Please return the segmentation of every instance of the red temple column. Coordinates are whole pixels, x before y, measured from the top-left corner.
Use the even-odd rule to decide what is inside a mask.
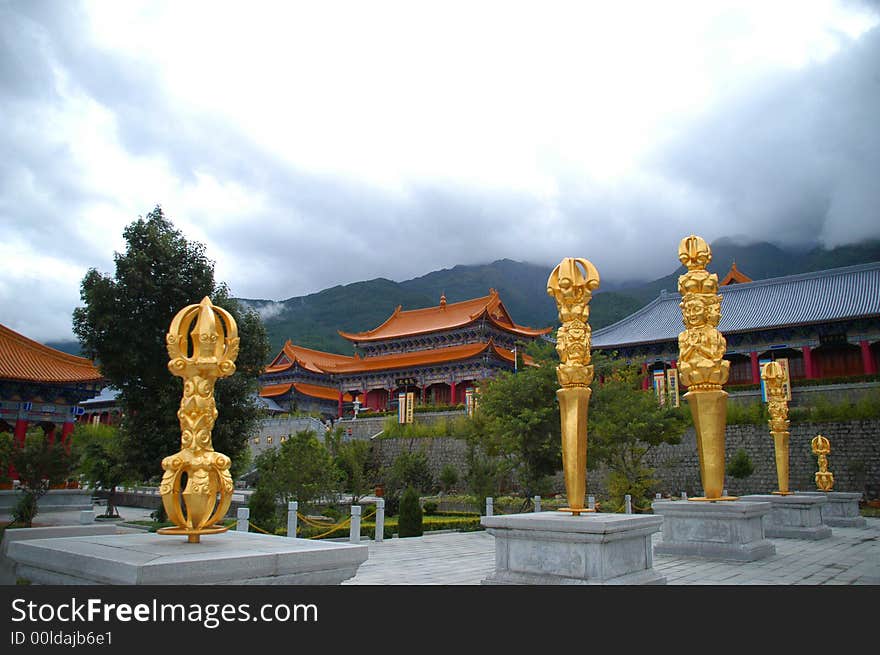
[[[802,349],[804,362],[805,372],[805,377],[808,379],[813,379],[816,377],[812,357],[811,348],[808,346],[803,346]]]
[[[450,405],[455,406],[456,404],[456,382],[451,380],[450,385]]]
[[[70,453],[71,445],[70,437],[74,429],[75,425],[73,421],[67,421],[63,423],[61,434],[61,442],[65,449],[68,454]]]
[[[870,348],[870,342],[866,340],[861,340],[860,345],[862,358],[863,370],[864,374],[869,375],[877,374],[877,370]]]
[[[642,388],[644,390],[648,390],[650,387],[650,381],[648,375],[648,367],[647,363],[642,363],[642,375],[643,373]]]
[[[26,432],[28,427],[28,421],[25,419],[18,419],[15,424],[14,429],[14,439],[16,443],[20,446],[24,444]]]
[[[760,374],[760,368],[758,354],[756,351],[751,351],[750,354],[751,365],[752,381],[753,384],[760,384],[761,379]]]

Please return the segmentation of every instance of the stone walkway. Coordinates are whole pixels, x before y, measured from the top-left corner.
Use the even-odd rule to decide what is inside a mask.
[[[670,585],[880,585],[880,518],[868,518],[866,528],[833,528],[832,537],[822,540],[769,539],[776,547],[776,555],[750,563],[720,562],[666,555],[654,555],[654,568],[665,576]],[[379,543],[362,541],[370,547],[369,559],[360,567],[356,576],[342,584],[351,585],[477,585],[494,570],[494,537],[483,531],[464,533],[429,533],[419,538],[389,539]],[[79,512],[47,512],[38,515],[36,523],[40,525],[75,525],[79,523]],[[124,519],[133,520],[149,517],[150,510],[120,506],[119,511]],[[658,532],[654,537],[655,544],[661,539]]]

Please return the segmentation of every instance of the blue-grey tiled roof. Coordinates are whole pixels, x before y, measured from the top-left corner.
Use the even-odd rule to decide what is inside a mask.
[[[880,315],[880,262],[866,264],[724,286],[719,289],[722,295],[722,318],[718,327],[722,334]],[[614,324],[594,331],[592,335],[592,345],[594,349],[618,347],[643,343],[677,340],[678,334],[684,329],[678,292],[661,295],[642,309]]]

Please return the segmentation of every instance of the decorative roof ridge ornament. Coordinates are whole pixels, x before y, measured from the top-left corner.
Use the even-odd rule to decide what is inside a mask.
[[[718,292],[718,276],[705,270],[712,257],[711,250],[704,239],[694,234],[681,240],[678,251],[679,261],[689,270],[678,278],[678,289],[681,296],[680,304],[685,330],[678,335],[679,352],[678,365],[681,384],[689,388],[684,397],[690,406],[694,421],[704,497],[692,497],[688,500],[735,500],[734,497],[723,496],[725,465],[726,392],[722,388],[728,377],[730,364],[723,359],[726,349],[726,341],[717,328],[721,318],[721,296]]]
[[[184,378],[183,395],[177,414],[181,429],[181,451],[162,460],[164,472],[160,487],[162,502],[169,519],[175,526],[157,530],[162,534],[186,534],[189,543],[199,543],[200,535],[225,532],[228,528],[217,524],[225,515],[231,503],[233,483],[230,473],[231,458],[213,450],[211,432],[218,414],[214,397],[216,379],[233,375],[240,342],[235,320],[227,311],[212,304],[207,295],[199,304],[189,305],[176,314],[165,338],[169,358],[168,368],[173,375]],[[181,480],[185,473],[187,477],[186,487],[181,494]]]
[[[568,505],[560,510],[576,515],[596,511],[585,507],[586,484],[587,426],[588,405],[591,394],[590,384],[595,376],[591,360],[591,330],[589,324],[589,304],[593,291],[599,287],[600,281],[599,273],[592,263],[583,258],[564,258],[550,274],[546,292],[556,300],[561,325],[557,332],[556,348],[561,362],[556,368],[557,378],[561,388],[556,391],[560,406],[563,468]]]

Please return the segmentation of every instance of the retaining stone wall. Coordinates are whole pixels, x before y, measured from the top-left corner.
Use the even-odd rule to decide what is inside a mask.
[[[403,452],[425,452],[429,468],[435,484],[439,484],[440,474],[444,466],[448,464],[452,465],[457,471],[461,481],[467,471],[466,456],[466,444],[465,440],[452,437],[438,437],[434,438],[400,439],[373,439],[374,455],[374,460],[380,467],[390,467],[396,458]]]

